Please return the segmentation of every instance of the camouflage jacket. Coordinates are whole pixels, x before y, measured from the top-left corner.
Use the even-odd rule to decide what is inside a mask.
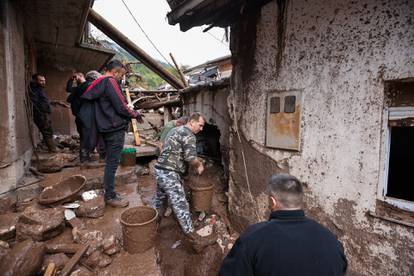
[[[186,166],[185,162],[190,162],[196,158],[197,158],[196,147],[196,138],[189,128],[185,126],[181,126],[172,129],[168,134],[164,144],[163,149],[157,161],[156,168],[159,168],[168,170],[175,171],[182,174],[186,172]]]

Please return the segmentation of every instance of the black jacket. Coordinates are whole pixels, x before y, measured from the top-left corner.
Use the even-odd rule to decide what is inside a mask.
[[[337,239],[330,231],[313,220],[306,218],[302,210],[295,211],[278,211],[272,212],[268,222],[259,223],[252,226],[238,239],[230,252],[223,262],[220,272],[220,276],[226,276],[230,275],[239,276],[304,276],[308,275],[317,276],[328,276],[344,275],[347,268],[347,262],[342,244]]]
[[[130,118],[135,118],[140,114],[128,107],[118,82],[113,77],[100,77],[94,81],[82,95],[81,99],[93,101],[94,105],[95,118],[98,131],[104,133],[111,132],[127,128]]]
[[[30,82],[29,87],[29,94],[33,107],[33,111],[35,116],[40,113],[51,113],[51,108],[49,100],[44,92],[42,87],[38,86],[35,82]]]
[[[73,83],[72,79],[70,79],[67,84],[67,88],[66,89],[68,93],[70,93],[67,98],[67,103],[68,101],[71,105],[72,114],[75,116],[78,116],[82,103],[82,101],[81,97],[83,94],[91,84],[93,82],[90,80],[86,79],[86,81],[82,83],[75,87],[73,87]]]

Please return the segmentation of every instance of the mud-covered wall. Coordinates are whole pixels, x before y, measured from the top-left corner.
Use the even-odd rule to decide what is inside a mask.
[[[375,212],[377,199],[381,199],[381,195],[376,193],[382,185],[384,131],[383,121],[384,81],[414,77],[414,2],[405,0],[378,1],[374,0],[348,1],[291,1],[272,1],[260,9],[245,11],[242,17],[232,28],[231,48],[233,57],[232,89],[229,100],[232,120],[230,140],[230,155],[229,208],[234,217],[238,218],[240,228],[264,218],[267,210],[266,177],[271,171],[288,171],[302,180],[306,187],[307,213],[334,231],[345,245],[351,272],[356,275],[414,275],[414,229],[409,227],[368,216],[368,211]],[[265,147],[267,92],[275,91],[302,90],[301,151],[276,150]]]
[[[29,164],[31,156],[31,147],[25,105],[25,61],[23,20],[18,8],[14,6],[13,1],[1,1],[0,4],[0,101],[0,194],[15,187],[18,182],[23,176],[25,169]]]

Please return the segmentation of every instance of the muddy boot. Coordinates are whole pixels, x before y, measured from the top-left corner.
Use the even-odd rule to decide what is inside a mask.
[[[116,196],[111,199],[105,199],[106,204],[112,207],[117,208],[123,208],[128,206],[129,205],[129,201],[128,200],[123,198],[119,195],[117,194]]]
[[[54,139],[51,137],[46,139],[45,138],[45,142],[49,151],[52,152],[57,152],[57,150]]]
[[[199,236],[196,232],[192,232],[186,235],[187,238],[191,244],[196,253],[200,253],[207,247],[216,243],[217,239],[217,234],[215,230],[211,235],[205,237]]]

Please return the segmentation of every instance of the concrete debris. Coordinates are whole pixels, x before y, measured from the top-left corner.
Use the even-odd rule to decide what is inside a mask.
[[[52,173],[60,171],[65,167],[71,167],[79,165],[76,161],[78,155],[66,153],[57,153],[37,163],[37,169],[39,172],[46,173]]]
[[[16,211],[17,201],[17,196],[15,195],[8,195],[1,198],[0,199],[0,214],[3,214]]]
[[[175,242],[171,247],[172,249],[176,249],[177,247],[181,245],[181,240],[179,240]]]
[[[7,249],[11,248],[10,247],[10,245],[6,242],[2,240],[0,240],[0,248]]]
[[[120,248],[119,243],[113,234],[109,238],[105,239],[104,238],[103,245],[104,253],[111,256],[119,252],[120,252]]]
[[[198,220],[201,221],[203,221],[205,219],[206,215],[206,213],[205,212],[201,212],[199,216],[198,215]]]
[[[64,210],[64,215],[66,220],[69,221],[77,217],[76,216],[76,215],[74,211],[69,209],[65,209],[67,210]]]
[[[70,275],[71,276],[92,276],[93,274],[93,273],[89,271],[89,270],[84,267],[79,267],[73,271],[72,272]]]
[[[96,250],[90,254],[84,262],[85,264],[86,265],[94,269],[99,268],[103,268],[109,265],[112,261],[111,257],[105,254],[100,251]]]
[[[16,226],[19,214],[15,213],[10,213],[6,214],[0,215],[0,240],[6,241],[14,238],[16,233]]]
[[[59,208],[53,208],[41,209],[35,206],[28,206],[24,211],[19,218],[16,227],[16,235],[18,240],[22,240],[30,238],[36,241],[41,241],[49,239],[58,235],[62,232],[65,226],[64,221],[63,209]]]
[[[62,206],[63,207],[69,209],[74,209],[79,208],[80,204],[75,202],[73,203],[69,203]]]
[[[102,232],[97,230],[95,231],[89,231],[76,228],[72,228],[72,233],[74,242],[85,245],[89,245],[88,251],[86,253],[87,256],[91,255],[94,251],[103,251],[103,247],[104,241],[103,234]]]
[[[56,267],[57,270],[61,270],[69,260],[69,257],[65,255],[67,254],[61,253],[57,253],[59,254],[47,255],[45,256],[43,261],[42,268],[42,272],[46,271],[47,266],[51,263],[54,263]]]
[[[98,197],[98,195],[102,194],[102,191],[100,190],[89,190],[91,191],[87,191],[83,192],[81,196],[83,201],[88,201],[93,199],[97,197]]]
[[[55,141],[59,148],[68,148],[71,150],[75,150],[79,148],[79,136],[62,135],[58,135],[57,137],[56,135]]]
[[[75,210],[76,215],[80,217],[98,218],[104,215],[105,207],[105,203],[104,196],[102,195],[95,195],[97,196],[93,198],[79,203],[80,207]]]
[[[5,256],[1,259],[0,263],[1,271],[2,275],[35,275],[40,269],[42,265],[43,257],[46,251],[45,246],[43,243],[34,242],[30,240],[26,240],[14,246],[12,250]]]
[[[213,232],[213,226],[209,224],[210,225],[207,225],[200,229],[196,231],[197,234],[203,237],[206,237],[212,234]]]
[[[68,223],[72,228],[85,229],[85,223],[84,225],[83,221],[76,217],[72,218],[71,220],[67,221]]]

